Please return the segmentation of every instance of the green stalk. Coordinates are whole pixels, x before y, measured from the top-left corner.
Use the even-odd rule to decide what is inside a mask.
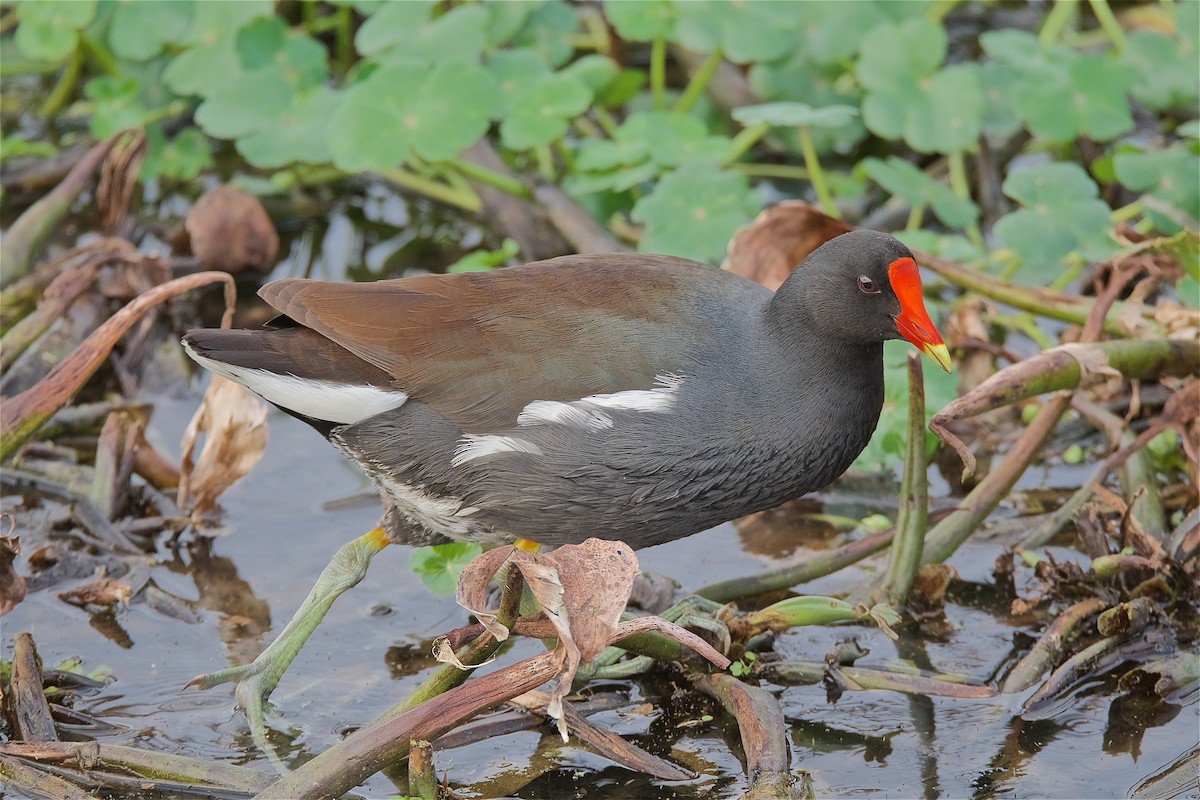
[[[1048,318],[1081,325],[1085,322],[1094,302],[1094,298],[1086,298],[1016,285],[936,256],[921,253],[920,264],[933,272],[959,286],[1016,308]],[[1105,318],[1104,331],[1116,335],[1125,335],[1118,322],[1131,304],[1118,302]],[[1153,308],[1134,305],[1135,314],[1152,327]]]
[[[555,183],[556,177],[553,158],[549,146],[545,144],[535,146],[534,152],[537,161],[539,174],[548,182]]]
[[[687,113],[705,90],[720,64],[723,57],[722,48],[717,47],[704,61],[692,77],[684,91],[677,100],[672,110],[675,113]]]
[[[511,176],[495,171],[469,160],[460,158],[448,163],[469,179],[504,192],[520,199],[529,200],[531,196],[528,190],[522,182]]]
[[[48,120],[53,120],[72,94],[81,73],[85,58],[82,48],[76,47],[50,93],[42,105],[39,113],[42,118]]]
[[[1048,46],[1056,42],[1061,35],[1063,30],[1070,22],[1074,16],[1077,5],[1077,0],[1057,0],[1048,14],[1038,35],[1039,41],[1043,46]]]
[[[464,682],[470,673],[450,664],[443,664],[406,697],[379,716],[372,724],[407,711],[430,699],[438,696]],[[506,574],[496,621],[510,630],[517,616],[517,609],[525,584],[518,569],[510,565]],[[499,649],[502,643],[494,639],[490,634],[484,633],[468,644],[460,648],[455,654],[463,664],[474,665],[481,664]]]
[[[799,180],[810,180],[810,173],[806,168],[796,165],[753,163],[733,163],[725,166],[749,176],[770,177]]]
[[[825,212],[829,216],[840,219],[841,215],[834,202],[818,159],[808,126],[798,126],[802,154],[810,175],[810,179]]]
[[[1124,31],[1105,0],[1089,0],[1090,4],[1099,24],[1113,44],[1114,50],[1117,55],[1121,55],[1126,45],[1126,37]]]
[[[729,150],[722,162],[722,166],[728,166],[739,158],[764,137],[771,127],[769,123],[763,122],[744,128],[735,136],[731,142]]]
[[[1140,201],[1135,201],[1120,208],[1113,210],[1110,215],[1110,220],[1114,226],[1131,219],[1142,213],[1142,206]]]
[[[882,586],[883,594],[889,604],[899,606],[906,604],[921,561],[928,516],[928,486],[925,427],[925,401],[921,355],[915,351],[908,354],[909,407],[906,449],[900,498],[901,504],[895,528],[896,532]]]
[[[912,207],[908,216],[905,227],[905,231],[912,231],[919,230],[924,216],[925,208],[924,204],[919,204]]]
[[[352,22],[351,9],[349,5],[342,5],[335,10],[334,15],[337,20],[335,40],[335,58],[338,69],[338,73],[343,75],[349,70],[353,53],[352,36]]]
[[[596,122],[599,126],[610,139],[615,139],[618,131],[618,125],[606,109],[598,105],[592,107],[592,113]]]
[[[658,36],[652,42],[650,71],[651,91],[655,109],[662,110],[666,107],[665,96],[665,73],[666,45],[665,40],[662,36]]]
[[[108,49],[101,42],[81,33],[78,41],[78,45],[100,70],[111,76],[120,76],[121,70],[116,59]]]
[[[972,202],[969,185],[966,174],[965,161],[965,155],[963,150],[957,150],[948,155],[949,178],[952,190],[956,196],[965,201]],[[967,238],[976,245],[983,245],[983,240],[978,225],[972,222],[965,230]]]
[[[434,200],[474,213],[482,210],[482,203],[475,193],[461,190],[456,190],[442,183],[422,177],[402,168],[392,168],[377,171],[381,177],[402,187],[426,196]]]
[[[940,24],[944,18],[949,13],[960,4],[961,0],[934,0],[926,8],[923,15],[926,20],[935,24]]]
[[[718,582],[699,589],[697,595],[718,602],[728,602],[741,598],[787,589],[832,573],[884,549],[891,543],[893,536],[890,530],[881,533],[870,535],[831,551],[826,551],[807,560],[801,564],[759,573],[755,575]]]

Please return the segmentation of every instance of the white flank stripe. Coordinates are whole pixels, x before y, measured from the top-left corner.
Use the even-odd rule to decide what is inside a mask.
[[[613,426],[613,419],[596,408],[589,408],[581,401],[570,403],[540,400],[531,402],[517,416],[517,426],[524,427],[542,424],[560,424],[577,427],[593,431],[608,429]]]
[[[659,386],[650,390],[630,390],[607,394],[594,395],[583,398],[580,402],[618,410],[629,410],[641,412],[664,412],[670,410],[675,402],[675,394],[683,378],[675,375],[660,375],[655,377]]]
[[[459,466],[469,461],[491,455],[509,452],[522,452],[541,456],[542,452],[535,444],[515,437],[489,434],[480,435],[466,434],[460,439],[451,462],[452,466]]]
[[[206,368],[241,384],[270,402],[305,416],[338,424],[355,424],[375,415],[401,407],[409,397],[402,392],[369,386],[345,384],[299,378],[293,375],[273,373],[269,371],[231,365],[198,355],[184,343],[189,356]]]

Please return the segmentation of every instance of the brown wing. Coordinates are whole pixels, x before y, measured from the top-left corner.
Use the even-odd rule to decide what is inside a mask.
[[[392,376],[394,385],[471,432],[487,432],[512,427],[521,408],[535,400],[571,401],[590,394],[652,388],[656,376],[683,369],[689,338],[686,317],[696,304],[688,301],[698,285],[737,279],[707,266],[671,257],[617,254],[602,256],[569,256],[493,272],[422,276],[360,284],[287,279],[266,285],[259,294],[282,314],[317,332]]]

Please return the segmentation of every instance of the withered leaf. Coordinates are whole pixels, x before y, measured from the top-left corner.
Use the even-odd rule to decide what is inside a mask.
[[[213,376],[203,401],[187,427],[181,443],[182,461],[177,503],[181,509],[189,510],[195,521],[215,505],[220,494],[249,471],[262,457],[267,441],[267,407],[264,401],[240,385],[219,376]],[[198,461],[193,461],[193,453],[198,437],[203,432],[206,438]]]
[[[268,215],[258,199],[232,186],[222,185],[209,190],[193,205],[186,218],[184,226],[192,251],[202,268],[237,273],[249,269],[262,269],[273,263],[278,251],[278,236]]]

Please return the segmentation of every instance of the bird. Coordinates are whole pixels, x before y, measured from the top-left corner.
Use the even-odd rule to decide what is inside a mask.
[[[188,356],[210,371],[233,380],[313,427],[372,478],[384,504],[379,526],[340,550],[286,629],[254,663],[195,678],[203,688],[236,679],[242,703],[266,698],[334,599],[361,579],[372,556],[390,544],[426,545],[458,540],[488,544],[530,539],[548,547],[581,542],[596,535],[641,548],[675,540],[823,488],[840,476],[866,446],[877,424],[884,400],[883,343],[905,338],[948,372],[950,354],[925,308],[917,261],[902,243],[886,233],[857,229],[834,238],[813,252],[775,291],[709,265],[665,255],[625,253],[571,255],[488,272],[419,275],[367,284],[289,278],[266,284],[258,294],[280,315],[261,330],[192,330],[182,340]]]

